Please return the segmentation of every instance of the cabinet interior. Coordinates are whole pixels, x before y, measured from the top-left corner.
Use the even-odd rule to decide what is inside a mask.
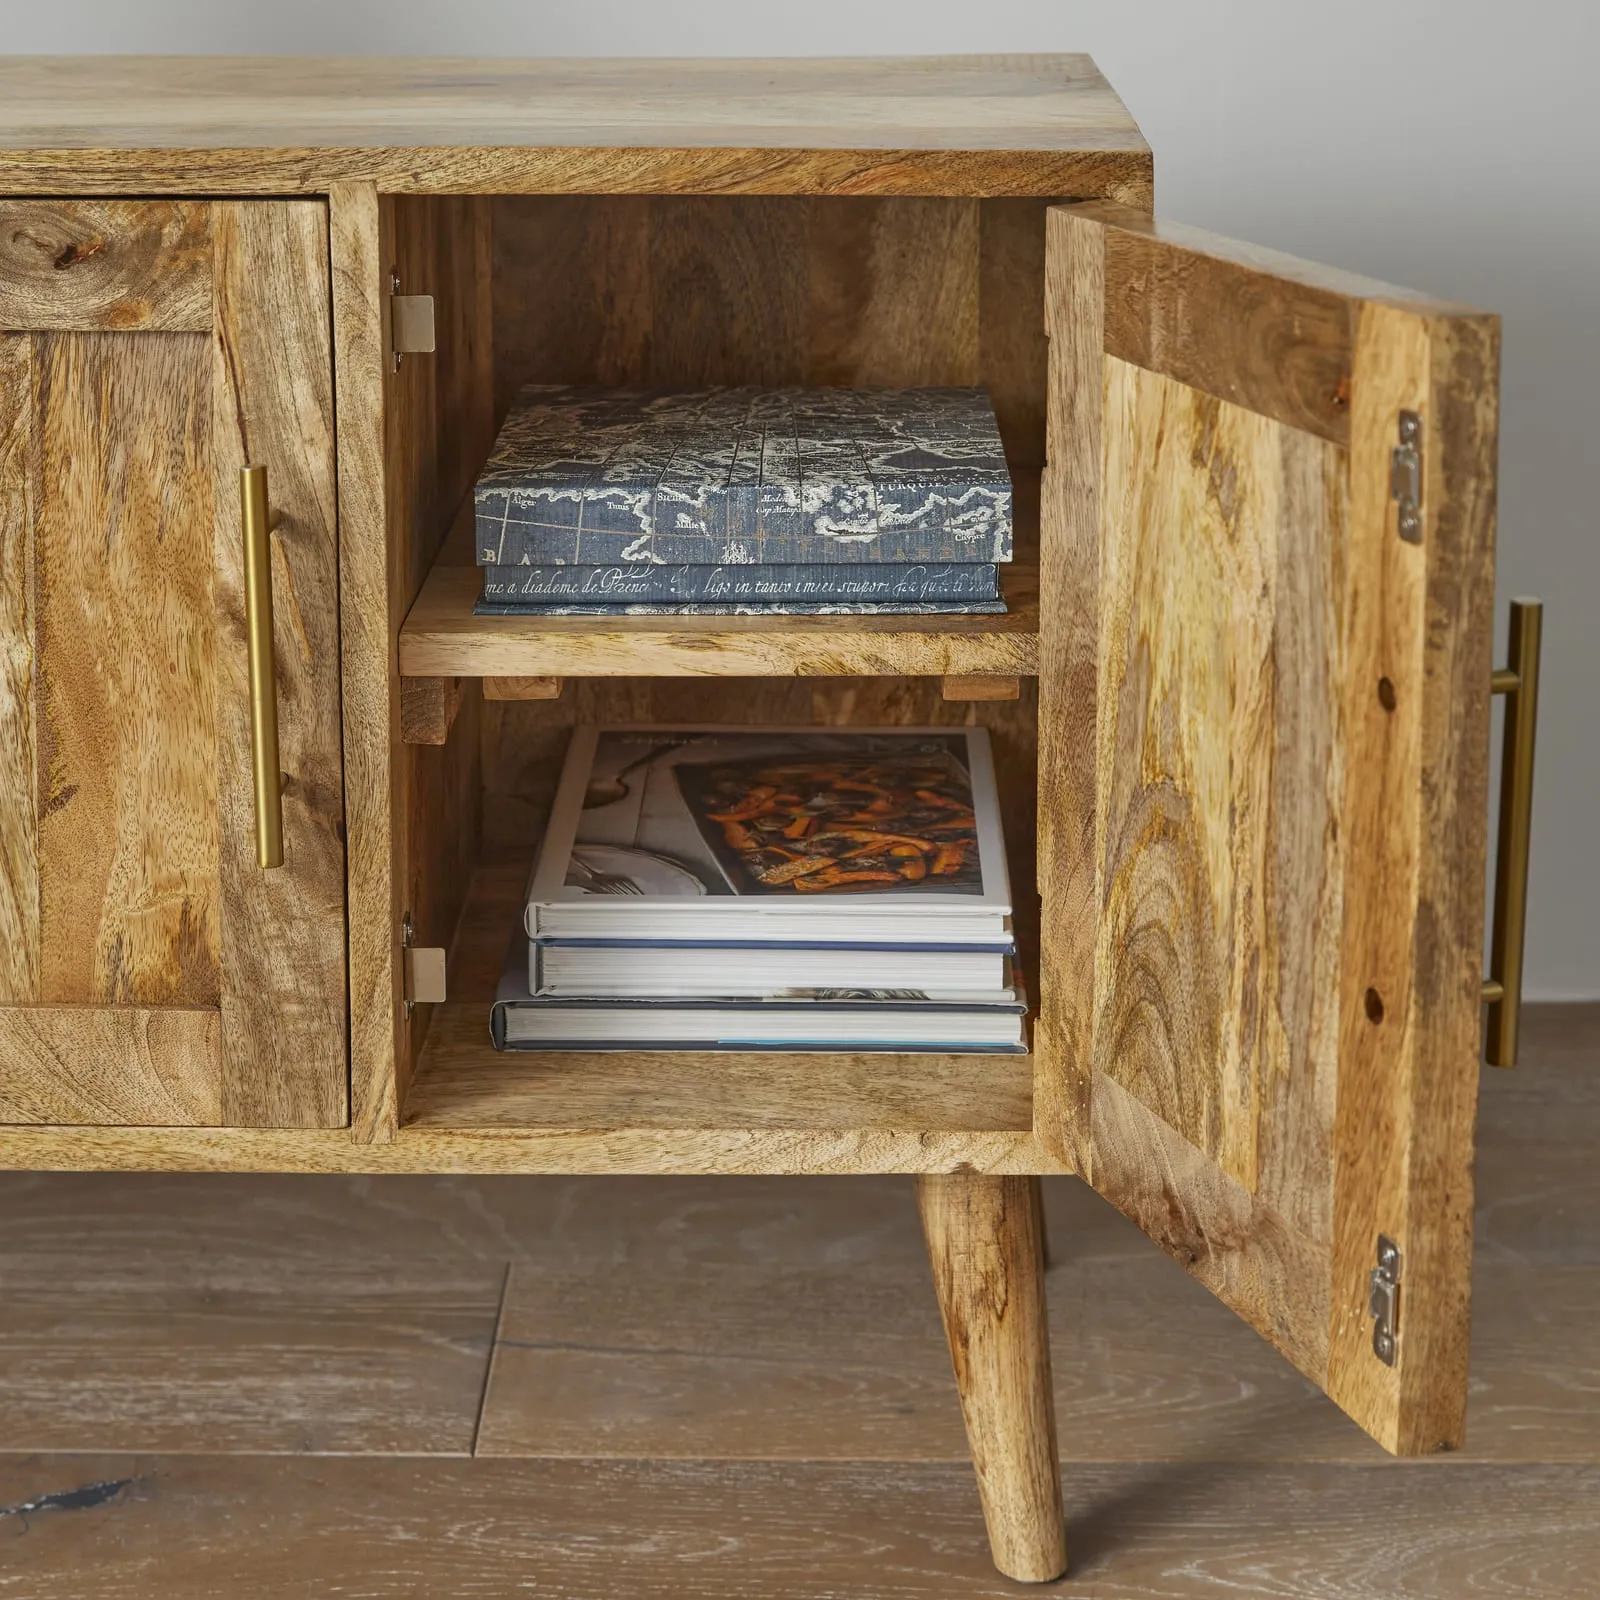
[[[734,1053],[495,1053],[487,1015],[572,727],[582,721],[985,725],[993,738],[1024,974],[1036,1005],[1037,484],[1044,457],[1044,204],[1039,200],[520,196],[393,201],[396,266],[407,291],[434,293],[441,327],[437,355],[406,358],[392,380],[390,450],[411,535],[392,564],[402,674],[420,681],[438,659],[454,717],[443,745],[396,743],[402,805],[394,818],[397,867],[417,943],[448,948],[448,1001],[414,1008],[396,1098],[403,1126],[1029,1129],[1033,1057]],[[671,386],[696,384],[985,385],[993,397],[1018,494],[1018,558],[1007,585],[1013,613],[1004,617],[501,619],[480,632],[455,615],[448,656],[423,657],[449,584],[471,604],[471,485],[515,392],[528,382]],[[1007,673],[1021,680],[1016,699],[946,699],[943,673]],[[484,677],[561,677],[559,699],[486,698]],[[749,675],[754,640],[760,640],[761,676]]]

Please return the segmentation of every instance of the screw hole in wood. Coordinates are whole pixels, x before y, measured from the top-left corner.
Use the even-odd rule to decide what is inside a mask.
[[[1391,713],[1396,709],[1397,699],[1394,685],[1388,677],[1384,676],[1378,680],[1377,692],[1380,703],[1385,711]]]
[[[1377,1024],[1382,1022],[1385,1013],[1383,999],[1375,988],[1369,987],[1365,993],[1364,1001],[1366,1015],[1372,1023]]]

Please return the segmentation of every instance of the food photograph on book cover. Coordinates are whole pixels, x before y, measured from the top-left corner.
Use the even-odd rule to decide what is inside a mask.
[[[825,891],[832,895],[983,894],[983,873],[966,732],[933,733],[730,730],[697,734],[606,729],[598,734],[565,882],[579,894],[770,896],[803,899]]]

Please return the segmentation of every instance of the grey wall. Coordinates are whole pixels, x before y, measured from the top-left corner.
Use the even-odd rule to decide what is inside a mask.
[[[1600,842],[1592,825],[1600,776],[1600,542],[1590,483],[1600,455],[1593,376],[1600,370],[1600,101],[1591,66],[1600,45],[1600,10],[1576,0],[1345,0],[1339,7],[1246,0],[811,0],[781,7],[748,0],[568,0],[430,0],[0,0],[0,50],[452,54],[850,54],[899,52],[1086,50],[1093,53],[1139,119],[1157,154],[1158,207],[1166,215],[1497,310],[1505,319],[1500,575],[1502,596],[1531,591],[1547,598],[1546,688],[1539,765],[1528,988],[1535,997],[1600,997]]]

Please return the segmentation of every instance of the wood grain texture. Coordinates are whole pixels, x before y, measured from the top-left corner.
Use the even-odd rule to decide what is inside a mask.
[[[1035,1193],[1030,1180],[960,1174],[918,1177],[916,1193],[994,1561],[1001,1573],[1024,1582],[1046,1582],[1061,1576],[1067,1564],[1043,1284],[1043,1249]]]
[[[979,380],[979,204],[976,200],[898,199],[813,200],[808,207],[809,384],[902,387],[975,385]]]
[[[1328,1240],[1309,1238],[1261,1197],[1237,1181],[1112,1078],[1096,1076],[1092,1101],[1092,1180],[1096,1188],[1180,1264],[1213,1291],[1316,1384],[1327,1383],[1329,1299]]]
[[[211,1125],[221,1121],[221,1023],[217,1010],[123,1005],[41,1006],[0,1006],[0,1122],[26,1124],[82,1122],[160,1126]]]
[[[384,1448],[456,1451],[476,1405],[490,1297],[509,1258],[512,1269],[476,1449],[498,1455],[961,1462],[968,1454],[911,1189],[902,1179],[579,1178],[521,1182],[17,1173],[0,1180],[6,1235],[0,1247],[0,1435],[64,1449]],[[1600,1124],[1596,1007],[1534,1008],[1523,1072],[1486,1079],[1481,1124],[1469,1450],[1436,1465],[1600,1460],[1600,1356],[1591,1333],[1600,1307],[1600,1181],[1589,1153]],[[1081,1183],[1043,1183],[1057,1265],[1045,1277],[1061,1448],[1075,1462],[1382,1462],[1382,1450],[1207,1291]],[[1449,1490],[1441,1479],[1439,1516],[1450,1522]]]
[[[867,1129],[403,1129],[394,1142],[361,1144],[343,1130],[64,1126],[0,1127],[0,1169],[69,1170],[489,1174],[843,1174],[969,1171],[1005,1174],[1056,1173],[1070,1171],[1023,1132],[912,1131]]]
[[[1012,473],[1026,472],[1030,477],[1045,465],[1048,344],[1045,311],[1047,201],[1030,198],[996,198],[979,201],[978,366],[994,407]]]
[[[655,675],[687,676],[1033,674],[1037,657],[1037,610],[1032,569],[1020,562],[1002,571],[1002,587],[1010,608],[1006,614],[901,616],[553,617],[479,616],[472,613],[482,582],[475,567],[437,565],[429,573],[399,635],[400,670],[407,676],[573,677]]]
[[[312,1119],[342,1121],[345,1068],[340,770],[326,245],[320,207],[57,203],[13,208],[11,245],[41,250],[54,240],[65,265],[16,274],[44,331],[4,340],[5,451],[0,469],[7,575],[5,740],[17,759],[7,811],[5,919],[20,943],[7,960],[6,999],[46,1007],[9,1013],[5,1097],[23,1120],[204,1123],[282,1118],[306,1077],[315,1079]],[[289,776],[291,865],[269,880],[253,863],[236,474],[253,440],[278,466],[279,503],[287,508],[278,597],[281,732]],[[270,223],[291,214],[316,225],[292,241]],[[308,840],[302,819],[314,812],[323,837]],[[321,445],[319,471],[295,473]],[[320,876],[307,862],[323,846]]]
[[[1048,214],[1046,321],[1048,330],[1049,462],[1040,482],[1040,608],[1049,621],[1040,638],[1037,795],[1038,885],[1041,897],[1040,1008],[1036,1032],[1035,1120],[1040,1140],[1080,1170],[1088,1172],[1094,1009],[1093,985],[1081,981],[1093,968],[1100,906],[1097,891],[1096,713],[1099,651],[1100,523],[1103,379],[1104,230],[1083,217],[1057,207]]]
[[[39,872],[35,774],[36,762],[33,686],[34,652],[31,585],[33,508],[30,478],[35,421],[35,341],[28,336],[0,335],[0,1003],[27,1003],[37,997],[39,978]]]
[[[493,204],[493,297],[496,417],[503,418],[518,390],[528,382],[569,382],[611,387],[646,381],[649,371],[651,327],[650,223],[654,201],[646,196],[558,196],[498,197]]]
[[[446,743],[462,700],[462,684],[457,678],[407,678],[401,680],[401,738],[406,744],[442,745]]]
[[[46,1002],[192,1006],[217,1004],[219,921],[215,650],[210,453],[210,342],[196,334],[165,335],[145,343],[114,333],[39,335],[32,571],[40,926],[39,999]]]
[[[493,1202],[479,1230],[503,1230],[518,1240],[479,1431],[479,1455],[968,1462],[970,1458],[911,1188],[899,1179],[806,1180],[652,1180],[626,1186],[599,1179],[524,1186],[515,1202]],[[1382,1460],[1382,1452],[1272,1349],[1083,1184],[1041,1180],[1056,1259],[1045,1279],[1058,1436],[1068,1460]],[[1481,1459],[1550,1459],[1514,1421],[1519,1398],[1532,1409],[1550,1391],[1519,1384],[1511,1359],[1503,1369],[1479,1367],[1474,1429]],[[1545,1373],[1569,1359],[1578,1385],[1593,1364],[1582,1357],[1577,1293],[1564,1309],[1561,1344],[1537,1335],[1519,1347]],[[408,1213],[405,1230],[423,1249],[438,1230],[460,1241],[466,1221],[452,1207],[436,1221]],[[1600,1438],[1593,1410],[1562,1433],[1563,1460]],[[1489,1441],[1489,1398],[1505,1395],[1504,1422]],[[1182,1361],[1172,1338],[1151,1331],[1182,1328]]]
[[[527,700],[553,700],[561,698],[566,681],[559,677],[484,677],[482,691],[484,700],[510,701]]]
[[[812,1053],[694,1051],[498,1052],[488,1040],[485,1002],[479,1000],[438,1006],[404,1106],[409,1128],[720,1128],[1026,1131],[1031,1127],[1031,1062],[1027,1056],[966,1054]]]
[[[807,1180],[658,1180],[623,1186],[600,1179],[518,1186],[477,1224],[486,1235],[519,1242],[478,1443],[481,1453],[529,1455],[966,1461],[967,1451],[909,1189],[894,1178],[829,1183]],[[1056,1264],[1046,1277],[1058,1432],[1071,1461],[1344,1461],[1371,1466],[1383,1451],[1198,1281],[1153,1250],[1138,1228],[1079,1183],[1043,1183]],[[1600,1454],[1600,1394],[1591,1322],[1600,1299],[1600,1183],[1585,1165],[1600,1099],[1585,1087],[1591,1056],[1562,1065],[1543,1043],[1551,1036],[1543,1014],[1521,1094],[1484,1093],[1469,1448],[1452,1462],[1594,1461]],[[407,1237],[460,1239],[473,1186],[430,1228],[406,1218]]]
[[[1282,279],[1291,304],[1294,287],[1303,287],[1355,300],[1409,309],[1420,315],[1458,315],[1472,308],[1406,287],[1154,216],[1150,210],[1087,198],[1066,208],[1108,229],[1166,245],[1174,255],[1204,256],[1216,264],[1214,270],[1238,269]],[[1251,356],[1265,330],[1251,324],[1255,311],[1251,306],[1245,319],[1224,331],[1238,338],[1237,350],[1242,359]],[[1305,337],[1312,345],[1324,337],[1320,328],[1307,328]],[[1137,250],[1126,259],[1131,263],[1150,261],[1150,254]],[[1140,293],[1139,285],[1129,285],[1130,292]],[[1172,274],[1182,269],[1158,268]]]
[[[1019,699],[1021,692],[1021,682],[1016,676],[994,674],[990,675],[947,675],[941,679],[941,693],[944,699],[958,701],[1001,701]]]
[[[1455,314],[1464,309],[1371,279],[1153,219],[1144,211],[1093,202],[1074,208],[1104,228],[1108,273],[1119,291],[1107,300],[1105,349],[1114,356],[1338,445],[1350,442],[1350,404],[1358,303],[1405,306],[1418,313]]]
[[[30,330],[210,332],[212,325],[212,269],[209,206],[171,201],[9,201],[0,202],[0,330]]]
[[[882,386],[983,383],[994,393],[1012,465],[1037,471],[1043,460],[1043,208],[1038,202],[1003,202],[993,216],[972,198],[693,198],[592,195],[500,198],[495,203],[496,406],[502,416],[518,388],[528,382],[600,385],[714,382]]]
[[[217,762],[222,851],[223,1117],[231,1125],[340,1126],[347,1120],[344,819],[339,686],[339,583],[327,209],[321,202],[251,202],[214,207],[217,363],[213,404],[219,700]],[[246,465],[265,465],[276,523],[272,536],[277,716],[283,788],[284,863],[266,872],[256,862],[239,472]]]
[[[403,1050],[399,948],[401,916],[394,852],[399,718],[391,651],[392,629],[386,501],[387,410],[382,275],[386,269],[377,194],[369,184],[339,184],[329,192],[333,340],[339,356],[335,365],[342,705],[346,823],[351,1121],[356,1140],[391,1138],[397,1122],[396,1080]]]
[[[1348,401],[1352,348],[1351,306],[1346,296],[1196,252],[1174,249],[1166,239],[1109,227],[1106,232],[1107,271],[1121,291],[1107,300],[1106,352],[1270,419],[1341,445],[1348,442]],[[1213,330],[1226,317],[1229,339],[1220,347]]]
[[[176,192],[284,193],[325,191],[334,182],[368,182],[390,191],[481,193],[705,193],[951,195],[1010,194],[1104,196],[1134,202],[1148,196],[1152,158],[1134,122],[1086,55],[1011,55],[795,60],[600,60],[387,62],[380,59],[162,58],[13,58],[0,68],[0,186],[15,193]]]
[[[652,204],[649,240],[649,289],[653,314],[649,357],[651,381],[668,387],[741,382],[775,386],[802,382],[807,368],[807,209],[784,199],[717,197]]]
[[[1460,1447],[1465,1418],[1472,1233],[1472,1169],[1481,1022],[1480,1000],[1491,653],[1498,400],[1498,321],[1487,317],[1428,318],[1387,306],[1365,306],[1359,324],[1352,443],[1352,573],[1346,715],[1351,732],[1346,806],[1351,852],[1364,871],[1345,891],[1330,1392],[1390,1448],[1405,1453]],[[1370,1269],[1378,1231],[1400,1244],[1406,1300],[1395,1367],[1373,1361],[1354,1297]],[[1405,407],[1424,417],[1424,531],[1421,545],[1398,539],[1387,477],[1397,409]]]
[[[474,1583],[485,1594],[512,1592],[530,1573],[570,1600],[606,1600],[620,1592],[656,1600],[691,1594],[710,1600],[740,1600],[755,1592],[796,1600],[834,1600],[869,1583],[901,1600],[1006,1600],[1018,1590],[989,1566],[968,1469],[958,1465],[813,1464],[315,1460],[87,1454],[9,1457],[0,1478],[0,1503],[10,1509],[91,1484],[108,1486],[82,1511],[37,1510],[27,1515],[27,1537],[10,1541],[12,1570],[38,1600],[121,1600],[158,1571],[165,1591],[186,1600],[255,1600],[318,1585],[387,1600]],[[1074,1467],[1064,1485],[1075,1523],[1075,1574],[1059,1592],[1105,1600],[1266,1600],[1310,1594],[1333,1600],[1442,1600],[1468,1591],[1489,1600],[1591,1599],[1600,1538],[1579,1510],[1600,1491],[1600,1471],[1591,1466],[1437,1469],[1308,1465],[1273,1470],[1191,1463]]]
[[[387,467],[391,618],[402,616],[434,559],[448,553],[449,531],[459,509],[470,506],[470,489],[493,438],[492,216],[487,199],[408,198],[384,204],[393,243],[388,255],[405,285],[428,287],[440,312],[441,346],[431,358],[410,358],[387,378],[391,397]],[[480,796],[479,694],[469,692],[454,730],[441,748],[405,747],[395,763],[400,785],[393,840],[404,903],[417,944],[445,947],[455,926],[477,851]],[[402,1077],[419,1052],[428,1018],[417,1010],[407,1022]],[[393,671],[393,642],[387,659]]]
[[[145,1179],[118,1192],[90,1176],[74,1194],[14,1186],[6,1196],[12,1222],[27,1216],[32,1240],[15,1237],[0,1258],[8,1292],[0,1316],[0,1418],[11,1449],[73,1449],[92,1439],[116,1449],[230,1452],[469,1455],[506,1268],[487,1252],[448,1251],[434,1234],[424,1246],[394,1224],[399,1216],[428,1229],[425,1193],[359,1193],[360,1183],[311,1181],[291,1197],[278,1179]]]
[[[1340,845],[1335,826],[1342,769],[1335,680],[1346,525],[1341,454],[1311,437],[1109,356],[1105,370],[1097,823],[1101,917],[1097,936],[1094,1062],[1253,1194],[1259,1191],[1261,1107],[1280,1083],[1310,1102],[1293,1122],[1295,1170],[1283,1179],[1328,1188],[1336,1043]],[[1327,1239],[1328,1199],[1307,1200]]]
[[[1065,664],[1042,671],[1041,777],[1054,763],[1054,718],[1096,704],[1096,925],[1070,917],[1054,886],[1084,871],[1084,845],[1043,828],[1045,950],[1069,972],[1082,970],[1091,928],[1096,950],[1092,1024],[1063,1028],[1047,978],[1037,1057],[1051,1066],[1064,1038],[1092,1045],[1089,1177],[1389,1447],[1407,1453],[1460,1441],[1470,1254],[1471,1132],[1477,1049],[1496,371],[1494,322],[1340,275],[1084,207],[1051,215],[1052,327],[1052,401],[1078,408],[1100,388],[1099,446],[1066,438],[1068,471],[1046,483],[1044,585],[1094,582],[1100,659],[1092,690],[1064,698]],[[1417,1365],[1388,1369],[1372,1355],[1366,1288],[1378,1236],[1410,1231],[1422,1256],[1410,1320]],[[1397,538],[1388,470],[1401,407],[1444,418],[1426,492],[1444,531],[1416,547]],[[1332,345],[1304,293],[1331,298],[1352,333],[1346,451],[1307,409],[1316,384],[1281,387]],[[1151,306],[1145,345],[1108,325],[1096,372],[1093,315],[1074,302],[1066,272],[1100,239],[1105,307]],[[1065,1051],[1062,1145],[1082,1144],[1082,1083]],[[1219,284],[1242,271],[1257,278],[1200,315]],[[1041,1086],[1035,1117],[1054,1110]]]

